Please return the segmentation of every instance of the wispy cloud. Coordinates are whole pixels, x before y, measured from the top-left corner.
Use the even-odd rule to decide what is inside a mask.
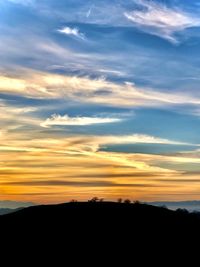
[[[70,99],[76,101],[88,103],[94,103],[108,106],[127,107],[147,106],[151,107],[168,106],[173,105],[188,104],[196,106],[200,104],[200,99],[193,95],[173,91],[173,93],[154,90],[150,88],[141,88],[132,83],[127,82],[123,83],[110,82],[103,77],[93,79],[87,76],[83,77],[62,75],[39,72],[33,72],[35,71],[27,73],[25,78],[15,76],[15,77],[0,75],[0,93],[6,93],[28,97],[44,99],[48,98],[51,99]]]
[[[135,188],[142,187],[140,188],[147,187],[162,187],[162,185],[155,184],[151,184],[131,183],[127,184],[121,183],[117,183],[106,181],[97,180],[85,181],[76,181],[58,180],[42,180],[38,181],[29,181],[13,182],[5,183],[1,185],[24,186],[57,186],[82,187],[93,187],[91,188],[100,187],[131,187]]]
[[[49,127],[54,125],[57,126],[83,126],[88,125],[99,124],[112,123],[121,121],[121,119],[115,118],[110,118],[92,117],[70,117],[67,115],[62,116],[58,114],[54,114],[49,118],[44,121],[46,122],[41,123],[41,126],[44,127]]]
[[[134,25],[140,29],[150,33],[161,37],[173,43],[178,43],[179,41],[175,35],[176,33],[184,30],[191,27],[196,27],[200,26],[200,19],[193,14],[187,13],[180,9],[176,7],[176,8],[167,7],[166,5],[152,1],[142,0],[134,0],[140,7],[140,9],[137,9],[131,12],[125,12],[124,14],[127,19],[134,23]]]
[[[42,149],[46,151],[47,150],[51,151],[51,149],[55,150],[57,147],[60,153],[67,153],[66,149],[63,150],[63,147],[68,147],[68,152],[71,153],[72,151],[75,153],[85,152],[85,147],[87,147],[86,151],[98,152],[100,148],[106,145],[123,144],[141,144],[139,143],[148,144],[158,144],[181,145],[192,145],[190,144],[177,141],[160,138],[158,137],[141,134],[134,134],[130,135],[117,135],[119,136],[109,135],[98,136],[92,135],[88,135],[70,136],[66,138],[56,139],[58,138],[47,138],[40,140],[40,145],[38,145],[38,138],[32,136],[33,140],[21,140],[23,141],[18,140],[11,143],[15,145],[15,148],[19,147],[21,149],[25,150],[29,147],[36,147]],[[9,140],[9,136],[10,135],[6,135],[4,140]],[[5,150],[7,146],[8,148],[12,147],[5,145]],[[88,150],[89,146],[91,148]],[[12,138],[11,134],[10,138]]]
[[[9,2],[15,3],[15,4],[30,5],[32,4],[36,1],[34,0],[6,0]]]
[[[85,39],[85,35],[83,33],[82,34],[78,28],[65,27],[61,29],[56,30],[59,32],[59,33],[67,35],[72,36],[79,38],[83,40]]]
[[[94,136],[90,135],[79,135],[63,136],[57,135],[55,131],[51,137],[48,133],[49,129],[45,129],[45,132],[40,130],[33,132],[27,132],[27,127],[19,132],[9,132],[1,137],[0,147],[2,159],[0,163],[1,190],[4,190],[2,197],[8,196],[12,194],[37,194],[31,198],[35,201],[59,199],[67,195],[62,193],[64,185],[67,193],[68,197],[88,197],[91,193],[101,195],[101,189],[109,195],[113,196],[109,190],[112,186],[120,190],[113,194],[123,196],[122,187],[125,190],[124,195],[128,195],[128,188],[134,191],[134,197],[143,197],[152,186],[152,194],[156,195],[155,188],[159,187],[161,183],[163,188],[170,186],[169,182],[163,183],[158,181],[158,183],[152,182],[151,178],[158,174],[160,178],[182,178],[182,172],[169,169],[166,164],[175,162],[176,163],[199,163],[199,159],[195,158],[184,158],[178,155],[174,156],[152,155],[103,151],[103,147],[112,144],[133,144],[140,143],[147,144],[151,143],[158,144],[168,144],[175,145],[182,144],[182,142],[166,139],[159,137],[139,134],[127,135],[98,135]],[[173,183],[173,187],[177,192],[177,184]],[[55,198],[50,194],[48,198],[46,194],[55,193]],[[158,162],[163,162],[162,167],[158,166]],[[28,189],[29,185],[25,181],[29,181],[32,186]],[[161,190],[162,192],[164,195],[165,190]],[[133,191],[130,192],[133,198]],[[101,179],[102,183],[97,183]],[[141,190],[137,193],[137,188]],[[87,186],[87,192],[84,190]],[[190,185],[191,190],[194,188]]]
[[[98,138],[100,144],[127,144],[142,143],[149,144],[147,143],[154,144],[162,144],[181,145],[189,145],[189,144],[176,141],[170,140],[148,135],[140,134],[132,134],[134,135],[114,136],[105,136],[102,138]]]
[[[2,101],[0,101],[0,112],[1,116],[0,129],[0,135],[3,140],[3,136],[8,134],[9,131],[15,131],[20,128],[24,126],[33,127],[38,127],[38,126],[41,121],[40,119],[34,117],[33,114],[34,112],[38,111],[38,108],[25,105],[17,106],[14,105],[14,103],[9,103]]]
[[[89,18],[92,12],[92,10],[94,6],[91,6],[87,12],[86,15],[87,18]]]

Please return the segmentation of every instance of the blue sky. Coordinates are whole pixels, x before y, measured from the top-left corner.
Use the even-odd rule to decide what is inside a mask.
[[[200,109],[199,74],[200,60],[200,6],[199,1],[164,0],[160,1],[136,0],[93,1],[63,0],[58,1],[48,0],[0,0],[0,108],[1,114],[0,127],[0,158],[0,169],[2,173],[2,199],[25,200],[48,202],[60,201],[74,196],[81,199],[89,197],[93,194],[109,198],[128,196],[133,198],[153,200],[160,199],[195,199],[199,197],[200,181],[198,185],[200,144]],[[167,177],[166,184],[155,183],[154,174]],[[66,167],[77,166],[65,177]],[[94,159],[98,167],[99,176],[92,166]],[[99,184],[99,177],[103,173],[105,177]],[[183,176],[186,183],[176,181]],[[145,173],[143,178],[137,176],[138,172]],[[91,184],[87,179],[91,179],[91,172],[94,176]],[[74,176],[80,177],[76,185]],[[109,165],[102,166],[102,161]]]

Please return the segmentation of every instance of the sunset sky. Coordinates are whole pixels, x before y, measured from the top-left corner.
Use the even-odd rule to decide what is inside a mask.
[[[183,0],[111,0],[0,0],[0,200],[31,201],[39,203],[56,203],[73,199],[84,200],[96,196],[108,199],[127,198],[147,201],[174,200],[200,200],[200,2],[196,0],[191,1]]]

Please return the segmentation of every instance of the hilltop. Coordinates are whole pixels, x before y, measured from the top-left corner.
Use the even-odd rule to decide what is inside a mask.
[[[173,211],[163,207],[157,207],[145,204],[135,203],[136,204],[125,203],[103,202],[76,202],[72,203],[68,203],[56,205],[47,205],[35,206],[22,209],[13,213],[2,216],[0,216],[0,223],[13,228],[19,227],[23,228],[33,226],[33,229],[42,228],[47,225],[51,227],[59,226],[59,230],[66,228],[73,229],[77,231],[83,227],[89,227],[91,230],[99,227],[112,230],[117,228],[119,233],[123,228],[123,231],[129,231],[131,235],[137,228],[140,231],[158,231],[162,229],[178,232],[184,229],[185,232],[197,229],[199,232],[200,224],[200,215],[197,213],[190,213],[184,210]]]
[[[56,205],[46,205],[29,207],[0,217],[1,241],[4,245],[4,249],[10,251],[11,243],[13,249],[19,249],[19,251],[30,251],[31,247],[34,255],[38,256],[39,251],[44,258],[44,251],[47,251],[46,262],[50,261],[50,255],[54,255],[59,260],[61,252],[63,257],[75,254],[75,259],[79,261],[79,255],[84,254],[90,258],[96,252],[99,258],[105,259],[106,255],[110,258],[115,258],[119,255],[133,261],[132,256],[143,255],[145,261],[149,259],[144,256],[150,254],[158,259],[156,251],[161,251],[164,253],[170,249],[173,254],[177,257],[177,249],[190,249],[191,244],[195,244],[199,241],[200,233],[200,217],[199,213],[190,213],[185,210],[172,211],[162,207],[157,207],[145,204],[135,203],[136,204],[124,203],[102,202],[75,202]],[[114,249],[114,254],[110,253]]]

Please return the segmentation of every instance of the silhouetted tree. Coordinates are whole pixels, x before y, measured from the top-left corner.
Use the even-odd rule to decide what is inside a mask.
[[[90,200],[89,201],[89,202],[94,203],[98,202],[99,200],[99,198],[98,197],[94,197]]]
[[[133,202],[135,205],[140,205],[141,204],[140,201],[137,200]]]
[[[124,201],[125,204],[130,204],[132,202],[128,199],[127,199],[125,200]]]
[[[72,203],[77,203],[78,201],[74,199],[73,199],[69,202]]]
[[[122,203],[123,201],[122,197],[121,199],[120,197],[117,201],[118,203]]]

